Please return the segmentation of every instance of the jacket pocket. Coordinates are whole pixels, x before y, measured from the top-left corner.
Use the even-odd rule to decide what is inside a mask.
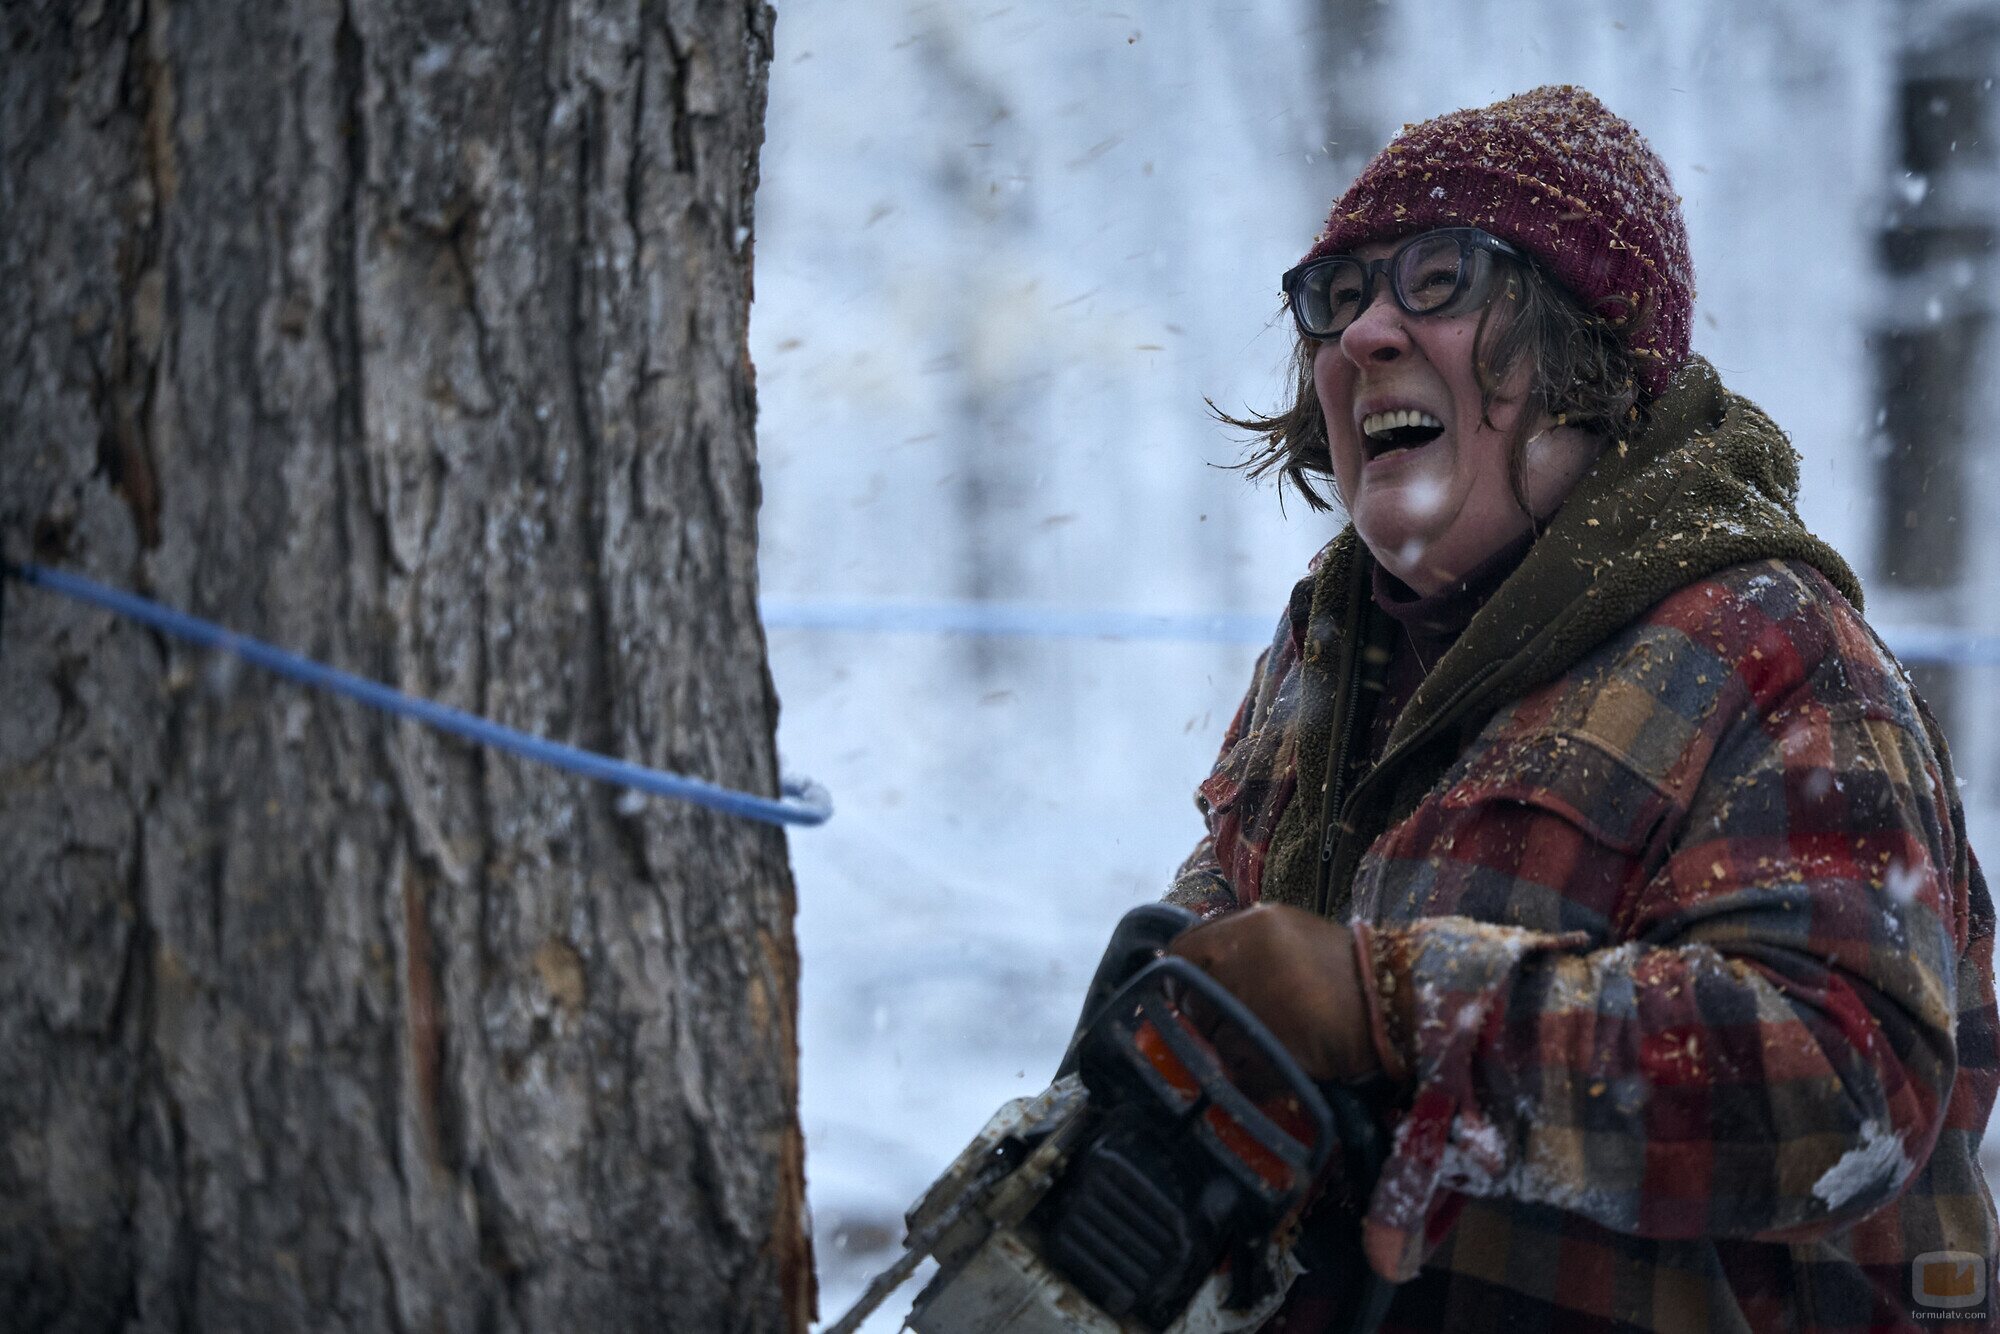
[[[1462,811],[1497,801],[1514,802],[1548,811],[1576,825],[1594,840],[1628,857],[1641,858],[1655,845],[1662,826],[1674,810],[1674,803],[1651,779],[1586,736],[1558,731],[1487,742],[1449,778],[1440,803],[1448,810]]]

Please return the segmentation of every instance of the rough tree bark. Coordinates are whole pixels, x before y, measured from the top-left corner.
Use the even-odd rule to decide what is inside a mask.
[[[775,792],[774,699],[755,610],[753,383],[746,350],[751,214],[772,25],[762,0],[235,0],[24,0],[0,16],[0,530],[9,555],[62,565],[513,725],[758,791]],[[684,806],[638,802],[238,670],[44,593],[10,587],[0,637],[0,1329],[803,1330],[812,1300],[796,1113],[792,891],[781,832]]]

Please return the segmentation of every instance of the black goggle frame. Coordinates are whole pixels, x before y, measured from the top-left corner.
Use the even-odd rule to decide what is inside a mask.
[[[1280,284],[1301,335],[1321,342],[1339,337],[1372,303],[1378,274],[1389,274],[1389,290],[1399,309],[1414,317],[1449,314],[1457,310],[1473,280],[1474,258],[1480,251],[1499,255],[1525,265],[1531,263],[1525,251],[1476,227],[1448,227],[1422,232],[1408,239],[1385,259],[1370,261],[1348,254],[1323,256],[1285,272]],[[1418,246],[1449,239],[1458,245],[1458,260],[1455,287],[1443,301],[1429,307],[1413,305],[1404,290],[1405,276],[1398,269]],[[1361,271],[1360,292],[1351,318],[1335,327],[1330,322],[1316,329],[1309,320],[1300,297],[1311,279],[1338,265],[1353,265]]]

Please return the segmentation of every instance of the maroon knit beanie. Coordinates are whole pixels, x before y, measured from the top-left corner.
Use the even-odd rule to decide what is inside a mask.
[[[1548,85],[1480,109],[1466,109],[1404,128],[1337,201],[1307,260],[1441,226],[1474,225],[1529,252],[1586,308],[1610,320],[1627,341],[1645,393],[1656,396],[1689,354],[1694,282],[1683,216],[1665,166],[1637,130],[1579,87]]]

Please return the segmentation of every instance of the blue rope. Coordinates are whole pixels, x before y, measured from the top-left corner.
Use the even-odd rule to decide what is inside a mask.
[[[1893,653],[1904,664],[1928,664],[1958,666],[2000,666],[2000,635],[1971,633],[1950,628],[1930,626],[1883,627],[1880,632]]]
[[[869,633],[920,633],[982,637],[1175,641],[1257,645],[1268,644],[1275,630],[1276,617],[1241,613],[1140,613],[996,603],[897,603],[817,602],[764,599],[759,611],[769,629]],[[2000,635],[1974,633],[1946,627],[1909,626],[1882,629],[1883,637],[1901,662],[1961,666],[2000,666]]]
[[[287,678],[356,700],[391,714],[418,720],[440,730],[538,762],[653,795],[696,803],[732,815],[779,825],[820,825],[831,816],[831,800],[826,790],[808,780],[786,779],[781,786],[783,801],[764,798],[533,736],[459,709],[403,694],[382,684],[331,667],[151,601],[67,573],[32,564],[0,563],[0,573],[133,619],[181,640],[229,653]]]
[[[688,801],[737,816],[780,825],[819,826],[831,817],[830,795],[811,780],[785,779],[776,801],[533,736],[458,709],[411,696],[140,597],[36,564],[0,562],[0,574],[122,615],[182,640],[233,654],[279,675],[531,760],[657,796]],[[1256,644],[1267,642],[1273,626],[1270,618],[1240,613],[1153,614],[982,603],[909,604],[817,603],[764,600],[759,609],[767,628],[874,633],[932,633],[974,636],[1111,639]],[[2000,667],[2000,637],[1937,627],[1903,627],[1883,630],[1884,639],[1904,663]]]
[[[766,628],[885,633],[933,633],[983,637],[1075,638],[1224,643],[1268,643],[1275,627],[1275,617],[1242,613],[1155,614],[1096,610],[1072,610],[1003,603],[954,603],[908,604],[792,602],[766,599],[759,606]]]

